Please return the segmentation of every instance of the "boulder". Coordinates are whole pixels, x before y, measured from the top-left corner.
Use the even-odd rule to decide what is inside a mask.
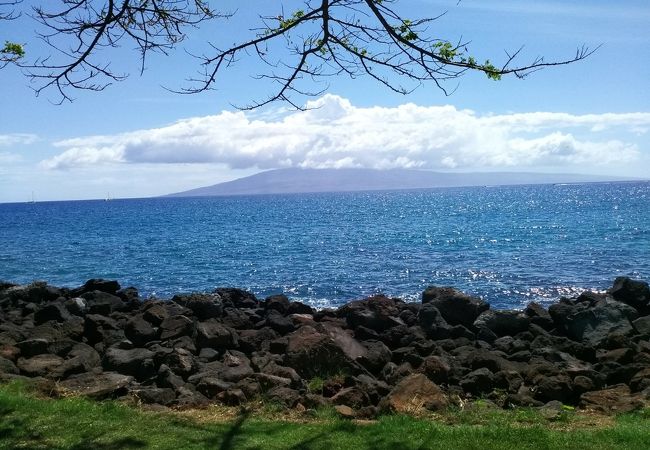
[[[137,346],[143,346],[147,343],[157,338],[157,332],[150,323],[144,319],[142,315],[138,315],[129,320],[124,327],[124,332],[127,338]]]
[[[143,314],[143,318],[154,326],[159,326],[165,319],[169,317],[169,314],[166,308],[162,304],[151,302],[153,303],[146,304],[145,307],[146,308]]]
[[[552,329],[554,325],[554,322],[550,314],[544,307],[539,304],[535,302],[531,302],[525,307],[524,314],[529,318],[531,323],[537,325],[546,330]]]
[[[432,382],[424,374],[413,374],[402,379],[380,403],[380,408],[385,411],[389,412],[406,413],[415,413],[419,411],[423,408],[430,410],[440,410],[448,407],[448,401],[442,390],[438,386]]]
[[[574,403],[575,402],[572,381],[567,375],[557,375],[555,376],[543,377],[539,377],[536,383],[535,392],[535,398],[543,402],[553,401],[554,400],[569,404]]]
[[[33,377],[39,376],[49,378],[59,378],[53,373],[64,363],[64,359],[56,355],[46,354],[42,354],[29,358],[19,358],[16,365],[20,370],[22,374]]]
[[[197,391],[203,395],[208,398],[214,398],[220,393],[232,387],[233,383],[222,380],[215,376],[211,376],[208,374],[201,374],[205,375],[196,380],[196,387]]]
[[[184,336],[193,337],[195,332],[195,324],[191,319],[183,315],[169,316],[160,323],[160,339],[164,341]]]
[[[632,321],[632,324],[637,333],[644,336],[650,336],[650,316],[644,316]]]
[[[368,350],[358,341],[353,337],[351,333],[344,330],[339,327],[329,323],[325,323],[323,326],[328,335],[350,360],[356,360],[365,356]]]
[[[84,318],[84,328],[83,333],[90,344],[94,344],[102,342],[106,345],[111,345],[122,340],[125,337],[124,332],[116,321],[108,317],[96,314],[87,314]]]
[[[207,320],[213,318],[220,317],[223,312],[223,303],[220,295],[216,293],[209,294],[193,293],[191,294],[187,294],[175,295],[171,300],[191,310],[194,315],[200,320]]]
[[[637,280],[633,280],[627,277],[616,277],[613,287],[609,290],[609,294],[615,299],[619,301],[627,304],[639,310],[644,310],[650,302],[650,287],[647,282]]]
[[[634,392],[640,392],[650,388],[650,367],[646,367],[646,368],[639,370],[631,379],[629,383],[630,388]]]
[[[72,374],[79,373],[88,372],[101,365],[101,360],[100,356],[96,350],[88,345],[83,343],[76,343],[66,355],[66,359],[61,368],[59,368],[62,377],[66,377]]]
[[[399,309],[397,304],[397,300],[386,297],[382,295],[378,295],[363,300],[359,300],[350,302],[341,307],[337,312],[340,317],[344,317],[349,327],[354,328],[362,326],[372,330],[380,332],[396,325],[403,325],[402,321],[399,317]]]
[[[258,330],[242,330],[238,332],[238,336],[239,348],[246,353],[251,353],[257,351],[270,351],[270,343],[279,337],[278,333],[267,327],[265,327]]]
[[[118,311],[123,311],[128,309],[128,304],[124,302],[121,298],[115,295],[97,290],[83,293],[81,296],[86,302],[89,314],[94,314],[109,315],[113,312]]]
[[[437,384],[447,383],[451,367],[445,360],[438,356],[434,355],[430,355],[424,359],[419,369],[423,373],[432,381]]]
[[[82,316],[87,312],[88,306],[86,300],[82,298],[78,297],[74,297],[69,299],[64,302],[64,305],[69,312],[74,315],[78,316]]]
[[[353,409],[348,406],[344,405],[335,405],[334,408],[338,415],[343,418],[348,419],[352,419],[355,417],[355,413]]]
[[[300,302],[294,301],[289,304],[287,311],[287,314],[291,315],[294,314],[307,315],[311,315],[314,313],[314,309],[310,306]]]
[[[101,373],[84,373],[79,375],[75,375],[65,380],[58,383],[57,390],[61,393],[74,393],[98,399],[121,396],[125,394],[127,386],[133,381],[133,377],[117,373],[109,372],[103,372]]]
[[[223,324],[231,328],[239,330],[242,329],[250,329],[254,328],[255,323],[258,319],[252,315],[252,313],[248,310],[241,309],[230,307],[226,307],[224,310],[224,314],[221,320]]]
[[[297,391],[287,387],[278,386],[267,391],[265,396],[268,401],[279,404],[283,405],[288,408],[293,408],[301,399],[300,393]]]
[[[471,372],[464,376],[459,383],[462,389],[466,392],[476,395],[484,393],[489,393],[494,388],[495,380],[495,376],[489,369],[482,367]]]
[[[200,348],[212,348],[218,350],[233,349],[238,347],[238,340],[236,332],[232,329],[214,320],[210,320],[205,322],[201,322],[197,324],[197,334],[196,338],[197,344]]]
[[[287,354],[285,356],[285,360],[286,364],[293,368],[304,378],[310,379],[316,376],[325,377],[330,374],[334,374],[342,372],[351,367],[351,362],[343,350],[328,334],[320,333],[310,326],[304,326],[299,329],[288,336]]]
[[[587,409],[594,410],[606,413],[614,413],[618,414],[633,411],[644,407],[647,403],[641,394],[632,394],[629,387],[623,384],[619,384],[602,390],[583,393],[580,398],[580,407]]]
[[[348,387],[342,389],[329,400],[335,405],[345,405],[353,408],[358,409],[369,404],[370,400],[368,394],[363,390],[356,387]]]
[[[614,333],[626,335],[634,331],[628,316],[630,312],[626,309],[627,305],[616,302],[612,302],[579,311],[569,316],[566,320],[566,326],[567,334],[572,338],[594,347],[599,347],[605,342],[610,334]]]
[[[213,292],[219,295],[222,299],[224,306],[229,306],[237,308],[255,308],[259,306],[259,303],[254,294],[244,290],[233,288],[218,288]]]
[[[498,336],[513,336],[519,333],[527,330],[530,323],[530,318],[524,313],[520,311],[508,310],[487,310],[479,315],[474,322],[473,326],[478,329],[487,328]]]
[[[39,325],[49,321],[64,322],[71,318],[70,314],[63,304],[59,302],[55,302],[44,306],[35,312],[34,317],[34,321],[36,325]]]
[[[14,374],[16,375],[20,373],[19,369],[16,366],[12,361],[1,356],[0,357],[0,375],[3,374]]]
[[[144,387],[133,389],[128,392],[136,399],[145,404],[155,404],[167,406],[173,403],[176,399],[176,394],[174,390],[170,388],[163,388],[151,386]]]
[[[278,386],[291,387],[292,383],[292,379],[279,376],[272,375],[265,373],[254,373],[252,378],[256,379],[263,389],[267,390]]]
[[[431,303],[423,304],[418,313],[417,318],[420,325],[431,339],[443,339],[450,338],[452,333],[452,328],[443,317],[440,311]]]
[[[177,375],[165,364],[161,364],[158,370],[156,381],[156,384],[160,387],[165,387],[174,389],[178,389],[185,385],[183,378]]]
[[[467,295],[451,287],[440,287],[430,286],[422,293],[422,303],[425,304],[429,303],[436,307],[440,312],[445,321],[451,325],[462,325],[470,328],[478,316],[483,312],[489,310],[489,304],[481,299]]]
[[[281,313],[274,309],[267,310],[266,325],[282,335],[289,333],[295,330],[295,326],[291,318],[282,315]]]
[[[179,375],[184,378],[186,378],[196,372],[198,368],[198,365],[192,353],[183,348],[174,348],[169,354],[165,356],[163,360],[165,365],[174,373]]]
[[[12,361],[16,361],[21,352],[21,351],[17,346],[8,344],[0,344],[0,357],[8,359]]]
[[[283,315],[287,313],[290,306],[290,302],[286,295],[281,294],[277,295],[273,295],[266,298],[264,302],[264,305],[267,310],[275,310]]]
[[[154,353],[149,350],[140,348],[131,349],[109,348],[106,352],[103,359],[103,365],[106,370],[116,372],[127,375],[131,375],[140,380],[153,376],[156,372],[153,359]]]
[[[115,295],[120,288],[120,286],[118,282],[114,280],[96,279],[89,279],[83,286],[72,291],[71,294],[74,296],[79,296],[87,292],[99,291]]]
[[[41,338],[32,338],[17,343],[16,346],[20,351],[20,355],[25,358],[29,358],[39,354],[48,353],[48,349],[52,340]]]
[[[20,303],[31,303],[40,304],[54,301],[65,294],[61,289],[47,285],[48,284],[39,280],[28,285],[17,285],[8,287],[3,293],[3,297],[8,300],[10,304],[18,305]]]
[[[368,370],[372,373],[377,374],[381,371],[386,364],[392,360],[392,352],[382,341],[365,341],[363,344],[365,348],[365,352],[359,356],[359,362]]]

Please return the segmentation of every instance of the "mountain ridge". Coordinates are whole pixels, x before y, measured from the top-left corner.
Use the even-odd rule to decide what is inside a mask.
[[[531,172],[472,172],[460,173],[440,172],[412,169],[391,169],[387,170],[367,169],[307,169],[289,168],[287,169],[275,169],[230,181],[169,194],[163,197],[187,197],[303,193],[372,191],[381,190],[399,190],[456,187],[539,184],[576,183],[627,181],[640,181],[634,178],[577,174],[554,174]]]

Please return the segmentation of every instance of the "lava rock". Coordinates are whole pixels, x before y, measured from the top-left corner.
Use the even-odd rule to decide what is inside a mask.
[[[467,295],[451,287],[440,287],[430,286],[422,293],[422,304],[431,304],[437,308],[440,312],[445,321],[451,325],[462,325],[470,328],[478,316],[483,312],[489,310],[489,304],[481,299]]]
[[[414,413],[423,408],[434,411],[442,409],[447,407],[449,403],[443,391],[423,374],[413,374],[402,379],[380,403],[380,408],[385,411],[389,412],[408,413]]]
[[[191,310],[196,317],[200,320],[207,320],[213,318],[220,317],[223,312],[223,302],[221,296],[215,293],[209,294],[193,293],[191,294],[186,294],[176,295],[170,300]]]

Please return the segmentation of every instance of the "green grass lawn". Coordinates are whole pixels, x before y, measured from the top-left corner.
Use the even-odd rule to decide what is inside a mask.
[[[235,415],[212,413],[208,410],[195,413],[155,413],[114,402],[95,402],[80,398],[44,399],[34,394],[24,384],[14,383],[0,386],[0,449],[129,449],[148,448],[180,450],[189,449],[418,449],[650,449],[650,413],[646,411],[611,419],[568,412],[552,423],[532,410],[503,411],[489,410],[453,411],[434,417],[417,419],[403,416],[387,416],[369,423],[357,423],[336,419],[330,412],[320,412],[315,419],[299,422],[286,419],[273,421],[270,411]]]

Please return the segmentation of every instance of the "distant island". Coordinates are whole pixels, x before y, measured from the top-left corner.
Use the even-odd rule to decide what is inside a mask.
[[[372,169],[307,169],[288,168],[267,171],[235,180],[166,195],[168,197],[218,196],[241,195],[332,192],[418,189],[429,188],[534,184],[573,183],[620,181],[635,181],[631,178],[576,174],[561,174],[494,172],[454,173],[407,169],[376,170]]]

